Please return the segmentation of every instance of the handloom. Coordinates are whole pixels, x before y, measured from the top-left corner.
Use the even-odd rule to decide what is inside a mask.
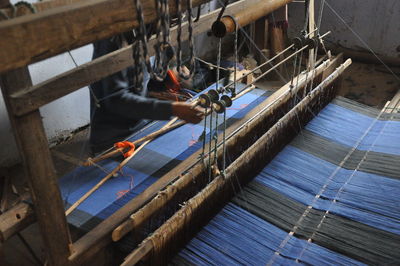
[[[382,261],[387,263],[398,262],[393,250],[396,245],[398,211],[396,204],[380,206],[394,193],[379,195],[371,189],[358,194],[357,188],[366,186],[355,173],[368,173],[370,179],[386,189],[396,188],[397,169],[395,165],[386,166],[397,160],[397,150],[386,146],[386,142],[393,140],[394,125],[382,123],[388,116],[384,114],[372,115],[372,122],[365,132],[339,135],[327,134],[312,122],[301,136],[310,143],[317,142],[314,149],[302,142],[293,143],[274,159],[312,117],[334,98],[336,87],[332,85],[351,61],[340,66],[342,58],[328,55],[317,61],[318,45],[323,45],[320,29],[323,5],[320,9],[319,21],[315,26],[313,13],[310,9],[314,1],[306,1],[307,10],[304,29],[294,43],[268,60],[256,45],[269,69],[261,74],[260,78],[273,71],[280,75],[276,68],[293,57],[294,69],[289,82],[272,95],[258,90],[250,91],[231,106],[222,97],[234,97],[240,90],[236,78],[239,33],[255,44],[242,27],[293,1],[289,0],[256,1],[248,0],[228,5],[219,1],[223,9],[203,17],[208,24],[192,24],[191,19],[185,24],[179,15],[177,28],[171,30],[178,38],[170,38],[169,16],[186,10],[190,17],[190,6],[200,6],[205,0],[171,1],[160,0],[155,3],[146,1],[95,1],[82,3],[78,1],[67,8],[63,7],[50,12],[7,22],[1,28],[6,41],[2,42],[0,72],[11,70],[2,76],[2,90],[30,181],[32,199],[50,265],[85,265],[103,251],[112,240],[132,252],[125,261],[125,266],[140,261],[156,264],[164,264],[231,200],[221,215],[231,221],[218,217],[208,235],[201,240],[219,242],[213,235],[215,226],[233,246],[236,239],[229,234],[234,230],[241,234],[239,226],[253,226],[241,240],[251,247],[251,238],[261,230],[274,236],[264,238],[268,242],[256,247],[264,264],[287,263],[296,260],[313,264],[337,262],[345,264]],[[192,36],[209,28],[214,19],[213,35],[219,38],[217,56],[217,81],[220,77],[222,37],[229,33],[234,33],[234,83],[230,87],[217,84],[214,88],[219,96],[206,106],[213,115],[198,126],[186,125],[166,134],[148,145],[118,175],[108,181],[66,218],[64,208],[74,203],[100,179],[119,164],[111,158],[91,167],[80,167],[59,182],[66,206],[63,206],[39,110],[43,105],[138,62],[146,62],[142,67],[137,66],[133,79],[140,90],[144,67],[156,79],[163,78],[170,58],[167,53],[177,44],[179,62],[182,38],[189,38],[190,62],[194,60]],[[33,86],[26,65],[103,38],[134,29],[140,40],[128,47]],[[172,263],[200,263],[209,254],[213,257],[212,242],[203,247],[212,252],[193,258],[200,246],[196,245],[185,256],[186,248]],[[218,263],[250,263],[258,253],[241,254],[239,246],[238,259],[217,254]],[[330,170],[334,169],[327,182],[307,176],[314,165],[300,166],[303,161],[324,166],[315,168],[315,172],[323,176]],[[270,163],[292,171],[308,181],[304,183],[291,179],[278,170],[264,166]],[[72,239],[66,219],[74,226],[88,232],[77,240]],[[130,139],[138,139],[162,127],[165,123],[155,123]],[[156,22],[156,38],[148,41],[144,24]],[[332,156],[317,146],[321,142],[343,158]],[[372,230],[375,238],[360,248],[360,242],[369,237]],[[308,53],[307,68],[302,72],[303,53]],[[150,54],[157,57],[154,69],[149,63]],[[342,241],[336,239],[337,228],[344,232]],[[376,161],[382,154],[386,163],[377,165]],[[64,34],[64,28],[76,30],[72,34]],[[43,38],[33,34],[44,28]],[[344,109],[355,104],[341,101]],[[21,40],[30,42],[29,46],[19,45]],[[380,244],[388,239],[390,243],[388,248]],[[347,114],[351,123],[358,117]],[[264,181],[262,174],[275,176]],[[282,205],[289,206],[290,210],[282,212]],[[47,38],[57,33],[63,38]],[[262,252],[265,245],[273,252]],[[219,243],[220,249],[227,250],[224,243]],[[341,189],[347,184],[354,190]],[[265,202],[271,202],[271,208],[266,208]],[[256,175],[256,180],[243,188]],[[208,258],[206,263],[217,263]],[[349,232],[358,237],[353,240]],[[15,46],[22,51],[16,54]],[[286,57],[278,63],[275,59]],[[214,113],[222,110],[220,117]],[[361,134],[361,141],[354,139]],[[232,6],[231,13],[224,14]],[[13,229],[21,224],[16,222]],[[285,158],[293,160],[286,163]]]
[[[298,262],[310,264],[398,264],[400,260],[396,247],[400,245],[400,201],[395,199],[400,186],[398,166],[398,151],[396,139],[400,133],[399,115],[389,115],[341,98],[336,99],[326,107],[281,151],[282,143],[293,138],[286,130],[290,128],[297,129],[287,121],[305,121],[315,116],[322,101],[330,101],[326,91],[304,100],[308,106],[298,105],[273,127],[229,167],[225,177],[218,177],[187,203],[172,217],[125,259],[124,265],[130,265],[142,259],[153,264],[166,263],[173,253],[203,226],[208,217],[212,219],[179,254],[171,263],[180,265],[287,264]],[[238,192],[225,208],[223,203]],[[220,212],[213,218],[213,213],[221,208]],[[243,187],[255,175],[255,180]],[[286,132],[282,136],[273,132]]]

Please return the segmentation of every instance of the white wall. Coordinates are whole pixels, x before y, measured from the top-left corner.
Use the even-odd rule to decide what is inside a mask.
[[[70,132],[89,123],[89,93],[86,87],[46,105],[39,109],[43,119],[44,127],[50,144],[61,138],[68,136]],[[18,154],[14,138],[1,92],[0,93],[0,147],[0,166],[9,166],[18,162]],[[75,67],[71,57],[68,53],[65,53],[29,66],[33,84],[37,84],[54,76],[69,70]],[[92,52],[92,44],[72,51],[71,53],[78,65],[90,61]]]
[[[68,136],[72,131],[89,123],[89,116],[90,112],[88,87],[86,87],[46,105],[39,109],[43,120],[44,126],[50,145],[59,139]],[[13,165],[19,161],[19,157],[18,152],[12,131],[6,108],[0,90],[0,148],[0,167]],[[30,65],[29,68],[33,84],[39,83],[75,67],[75,65],[71,57],[67,52],[40,62]],[[93,50],[92,45],[88,45],[71,51],[72,56],[78,65],[85,63],[91,60]],[[10,0],[14,4],[20,0]],[[38,2],[34,0],[28,0],[28,2]]]
[[[394,0],[326,0],[333,8],[356,33],[378,54],[391,57],[400,57],[400,0]],[[329,30],[333,32],[325,39],[341,46],[355,50],[364,51],[365,47],[359,40],[327,6],[325,6],[323,16],[321,27],[321,34]],[[290,34],[298,34],[299,26],[303,25],[304,17],[304,5],[300,3],[294,3],[289,5],[289,20],[291,29]],[[321,0],[316,0],[315,14],[318,18],[319,6]]]

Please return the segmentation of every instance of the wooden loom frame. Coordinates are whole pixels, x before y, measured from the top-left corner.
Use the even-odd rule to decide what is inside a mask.
[[[49,80],[33,86],[27,65],[84,45],[131,29],[137,26],[133,3],[129,0],[91,0],[87,1],[71,0],[56,0],[35,4],[39,13],[0,22],[0,34],[2,38],[0,45],[0,60],[1,88],[15,137],[29,183],[36,216],[41,232],[50,265],[77,265],[92,257],[111,241],[109,231],[100,232],[101,236],[90,232],[81,238],[78,243],[72,243],[57,182],[55,171],[47,141],[39,108],[44,105],[92,83],[106,76],[121,70],[132,64],[131,47],[124,48],[73,69]],[[19,205],[25,215],[17,222],[13,216],[21,210],[12,210],[3,217],[10,218],[11,224],[3,238],[8,238],[29,223],[32,218],[30,208],[26,205]],[[202,21],[210,23],[195,23],[194,34],[206,31],[217,16],[219,9],[202,17]],[[155,21],[154,2],[148,1],[143,3],[143,8],[146,22]],[[250,3],[261,3],[261,0],[238,1],[228,7],[226,12],[233,13],[245,8]],[[290,0],[273,0],[268,3],[274,10],[292,1]],[[108,219],[102,223],[108,229],[116,226]],[[207,0],[193,0],[193,7],[209,1]],[[177,11],[173,2],[170,6],[171,13]],[[149,199],[143,198],[137,209]],[[128,217],[118,217],[122,220]]]

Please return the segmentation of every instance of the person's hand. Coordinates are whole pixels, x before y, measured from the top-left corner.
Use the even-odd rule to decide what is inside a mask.
[[[172,105],[172,109],[173,115],[189,123],[197,124],[198,123],[203,119],[204,115],[204,109],[198,106],[193,106],[195,105],[185,102],[173,102]]]

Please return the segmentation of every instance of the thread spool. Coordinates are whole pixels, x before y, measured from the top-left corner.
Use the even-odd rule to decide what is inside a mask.
[[[218,113],[223,113],[228,107],[232,106],[232,100],[229,96],[225,95],[223,95],[220,100],[214,103],[214,110]]]
[[[209,90],[208,92],[199,96],[199,105],[204,108],[208,107],[212,104],[211,103],[217,102],[219,99],[219,95],[217,91],[215,90]]]
[[[293,43],[295,49],[301,49],[305,44],[306,46],[307,41],[306,37],[302,35],[298,36],[300,37],[296,37],[292,39],[292,43]]]
[[[315,49],[318,45],[319,41],[318,38],[314,37],[315,38],[307,38],[306,42],[307,48],[307,49],[311,50],[309,49]]]

